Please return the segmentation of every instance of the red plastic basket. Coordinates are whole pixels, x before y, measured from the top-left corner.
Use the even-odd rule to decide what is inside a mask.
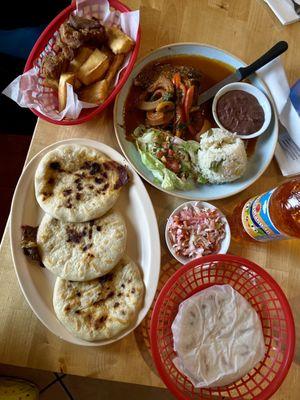
[[[122,73],[122,75],[114,89],[104,103],[97,107],[88,109],[83,109],[77,119],[71,120],[66,119],[60,121],[54,120],[42,114],[37,110],[30,108],[33,113],[42,119],[55,124],[62,125],[73,125],[85,122],[89,120],[102,111],[112,102],[125,83],[129,75],[132,70],[138,54],[140,43],[140,27],[139,27],[135,45],[128,64],[126,68]],[[54,18],[41,34],[31,51],[25,66],[24,71],[25,72],[32,68],[36,59],[37,59],[53,35],[58,29],[61,24],[67,19],[70,13],[76,9],[76,4],[74,0],[73,2]],[[129,8],[117,0],[109,0],[110,6],[123,13],[131,10]]]
[[[259,400],[268,399],[279,388],[289,369],[292,361],[295,349],[295,327],[292,313],[288,302],[282,290],[270,275],[259,266],[243,258],[229,255],[216,255],[202,258],[191,262],[179,269],[167,282],[162,289],[156,301],[152,315],[150,333],[152,355],[158,371],[165,384],[178,399],[254,399]],[[178,311],[179,304],[186,299],[197,292],[215,284],[229,284],[249,301],[261,318],[266,348],[265,359],[239,381],[224,387],[196,389],[188,379],[178,371],[172,361],[176,354],[173,349],[173,341],[171,327],[173,321]]]

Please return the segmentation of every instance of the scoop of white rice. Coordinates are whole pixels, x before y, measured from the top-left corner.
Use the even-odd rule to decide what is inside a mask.
[[[244,142],[233,133],[227,131],[219,128],[213,128],[203,134],[200,139],[200,148],[198,152],[198,163],[203,176],[211,183],[224,183],[233,181],[241,177],[245,173],[247,162],[247,157],[245,149]]]

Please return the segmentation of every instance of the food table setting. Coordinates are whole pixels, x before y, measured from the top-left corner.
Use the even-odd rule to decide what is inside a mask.
[[[300,278],[297,270],[300,250],[297,239],[275,241],[235,240],[240,236],[241,204],[250,198],[268,191],[288,180],[280,171],[280,150],[273,159],[278,133],[278,118],[282,111],[270,84],[268,68],[245,78],[255,101],[261,105],[264,120],[270,117],[267,127],[257,137],[248,139],[248,147],[244,149],[246,140],[223,132],[231,129],[219,103],[202,108],[192,100],[214,84],[257,60],[280,40],[288,42],[288,51],[281,41],[278,51],[286,73],[291,83],[298,78],[298,54],[299,24],[283,28],[263,1],[238,2],[190,1],[186,4],[170,1],[163,2],[126,1],[126,6],[133,10],[140,10],[140,36],[136,14],[120,20],[120,31],[131,38],[127,49],[119,54],[120,36],[112,28],[108,29],[108,48],[83,51],[81,62],[85,67],[76,76],[78,57],[59,80],[57,89],[43,86],[43,79],[50,81],[54,77],[42,78],[42,93],[55,97],[57,110],[43,103],[31,109],[40,113],[26,162],[26,166],[14,196],[11,215],[1,245],[1,362],[97,378],[162,387],[166,384],[177,398],[273,398],[296,399],[299,391],[299,364],[297,336]],[[198,268],[203,261],[202,271],[210,271],[208,276],[203,274],[191,283],[192,293],[181,287],[183,295],[174,299],[170,322],[175,320],[179,303],[216,283],[231,286],[247,298],[239,286],[246,286],[252,307],[245,312],[250,315],[254,308],[262,321],[267,353],[265,359],[256,350],[256,361],[244,373],[228,382],[214,379],[199,387],[200,379],[186,378],[183,367],[170,358],[174,353],[173,348],[161,348],[158,343],[171,334],[171,326],[159,326],[161,312],[168,319],[165,298],[171,297],[173,285],[182,279],[189,282],[189,272]],[[124,245],[131,259],[120,263],[120,257],[114,257],[118,268],[128,268],[135,277],[136,287],[130,287],[126,311],[134,315],[123,329],[107,326],[106,337],[74,328],[63,312],[63,292],[92,290],[85,282],[94,279],[105,287],[109,309],[119,309],[118,293],[111,294],[109,282],[122,286],[118,272],[108,280],[104,279],[110,271],[99,252],[87,253],[100,260],[100,270],[92,275],[82,267],[79,275],[77,270],[64,268],[64,275],[56,270],[51,260],[51,246],[70,248],[66,258],[71,257],[74,243],[82,239],[72,233],[68,224],[86,224],[87,236],[98,245],[98,236],[105,237],[102,225],[109,212],[121,231],[107,236],[106,247],[114,245],[122,255]],[[172,254],[167,247],[171,213],[187,200],[198,201],[198,208],[180,209],[196,218],[204,208],[206,221],[218,224],[213,251],[201,248],[204,258],[198,258],[186,267],[177,261],[180,251],[186,250],[174,232],[169,243]],[[67,161],[79,155],[88,163],[76,182],[80,195],[72,205],[68,200],[73,194],[64,187],[66,206],[62,208],[44,192],[69,167]],[[85,196],[79,187],[85,182],[85,170],[94,179],[113,181],[114,192],[106,202],[115,203],[114,212],[108,211],[109,205],[94,203],[93,210],[81,209],[80,204]],[[21,225],[39,226],[38,241],[44,268],[28,258],[21,249]],[[26,68],[27,73],[61,24],[69,18],[71,8],[58,18],[35,48]],[[98,78],[87,78],[88,61],[115,70],[96,91],[90,90],[104,72],[98,70]],[[225,93],[248,94],[241,82],[226,92],[221,88],[209,97],[226,101]],[[215,158],[206,150],[214,140],[224,158],[224,142],[231,146],[226,159]],[[163,75],[166,85],[154,87],[155,79],[150,77],[147,65],[157,79],[168,65],[172,88],[166,91],[170,77]],[[100,173],[96,164],[98,150],[105,156],[102,162],[116,166]],[[184,172],[178,170],[178,159],[169,150],[183,154],[189,161]],[[237,164],[234,174],[221,164],[233,163],[231,156],[234,151],[238,151]],[[220,239],[228,242],[228,259],[210,253],[220,253]],[[177,121],[176,101],[185,91],[181,120]],[[78,93],[80,101],[73,101],[66,79]],[[195,154],[200,155],[201,174],[195,174]],[[98,107],[89,107],[95,93],[101,94]],[[184,254],[185,264],[195,256],[195,252]],[[254,132],[261,130],[264,121],[258,119]],[[160,125],[167,126],[174,135],[166,135]],[[68,280],[75,287],[63,289],[62,284]],[[57,298],[55,312],[52,305],[53,289]],[[125,8],[112,1],[111,6],[125,12]],[[253,272],[255,280],[248,289],[249,277]],[[118,17],[107,15],[107,21],[118,21]],[[82,148],[97,149],[81,155]],[[217,208],[208,209],[202,201],[208,202]],[[144,287],[141,283],[141,276],[136,268],[142,268]],[[226,215],[233,239],[228,236]],[[296,348],[294,344],[294,319],[296,327]],[[100,325],[105,323],[104,316],[99,314]],[[66,228],[66,239],[58,232]],[[238,104],[246,99],[232,97]],[[257,336],[261,328],[255,319]],[[121,66],[125,70],[115,79]],[[34,67],[41,70],[42,60]],[[158,162],[150,162],[154,153]],[[95,21],[91,29],[100,28]],[[63,227],[53,226],[57,220]],[[100,196],[106,197],[103,186]],[[154,119],[167,118],[162,123]],[[212,168],[206,168],[207,158]],[[254,134],[249,131],[238,136]],[[84,81],[75,83],[78,76]],[[276,318],[271,315],[277,309]],[[109,51],[114,53],[112,60]]]

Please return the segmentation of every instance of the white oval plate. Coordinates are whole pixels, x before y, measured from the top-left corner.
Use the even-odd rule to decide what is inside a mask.
[[[24,170],[18,182],[13,198],[11,212],[10,235],[12,255],[16,274],[22,291],[32,310],[41,322],[53,333],[62,339],[74,344],[88,346],[97,346],[109,344],[124,337],[136,328],[146,315],[152,303],[157,287],[160,269],[160,242],[156,216],[149,196],[139,176],[121,155],[117,151],[102,143],[87,139],[69,139],[52,144],[41,151],[31,160]],[[127,246],[127,253],[139,266],[142,270],[146,292],[143,306],[134,325],[130,327],[114,339],[92,342],[85,341],[75,337],[62,325],[56,317],[52,304],[53,289],[56,277],[45,268],[39,267],[37,263],[30,260],[24,255],[20,246],[21,236],[21,225],[26,225],[36,226],[40,223],[43,213],[35,198],[34,189],[34,177],[37,166],[43,156],[49,151],[63,144],[79,144],[96,148],[117,162],[127,166],[131,176],[129,185],[124,188],[114,208],[119,210],[125,218],[128,233]]]
[[[116,99],[114,109],[114,124],[116,136],[120,146],[125,156],[138,173],[147,181],[158,189],[172,195],[191,200],[202,200],[207,201],[225,198],[238,193],[250,186],[264,173],[271,161],[274,153],[278,137],[278,122],[274,112],[273,102],[266,86],[257,76],[253,75],[249,78],[252,84],[261,90],[266,94],[270,101],[272,109],[272,118],[268,129],[259,137],[254,154],[249,158],[246,172],[241,178],[233,182],[224,184],[208,184],[196,186],[194,189],[185,191],[180,190],[168,191],[161,188],[160,184],[156,183],[152,174],[142,162],[139,153],[134,144],[126,139],[124,125],[124,106],[127,96],[135,78],[145,65],[152,61],[165,57],[177,55],[197,55],[218,60],[230,65],[235,68],[247,65],[236,57],[225,51],[209,45],[194,43],[176,43],[159,48],[152,52],[142,59],[136,64],[124,86],[123,86]]]

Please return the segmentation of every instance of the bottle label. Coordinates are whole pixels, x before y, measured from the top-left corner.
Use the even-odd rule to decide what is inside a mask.
[[[248,200],[245,204],[242,211],[242,223],[245,230],[249,235],[252,239],[259,241],[265,241],[283,239],[287,238],[287,236],[281,233],[275,226],[272,221],[270,217],[269,210],[269,205],[271,196],[275,189],[274,189],[259,196],[254,197]]]

